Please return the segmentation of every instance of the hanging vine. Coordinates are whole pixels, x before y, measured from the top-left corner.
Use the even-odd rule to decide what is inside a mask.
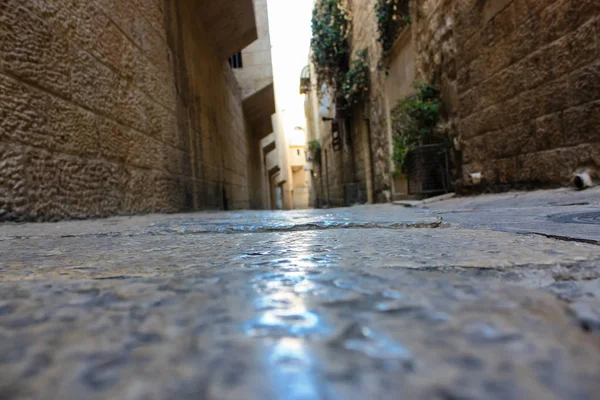
[[[345,75],[342,87],[342,94],[347,104],[350,105],[355,104],[367,94],[369,90],[369,68],[367,56],[367,49],[358,50],[356,57],[353,59],[351,67]]]
[[[347,68],[350,49],[348,40],[351,30],[351,19],[348,7],[347,0],[317,0],[313,10],[312,23],[311,56],[318,77],[319,85],[324,83],[334,88],[341,88]]]
[[[313,139],[308,142],[308,149],[312,156],[313,160],[317,165],[321,165],[321,145],[319,140]]]
[[[392,48],[397,38],[404,28],[411,24],[409,0],[377,0],[375,7],[379,35],[378,40],[382,47],[382,55],[380,64],[380,68],[387,66]]]

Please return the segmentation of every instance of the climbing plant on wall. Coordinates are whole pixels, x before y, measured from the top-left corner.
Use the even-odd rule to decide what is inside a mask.
[[[380,68],[387,66],[392,48],[396,40],[403,29],[411,23],[409,0],[377,0],[375,7],[379,35],[378,40],[382,47],[382,55],[380,64]]]
[[[324,83],[334,88],[341,88],[347,70],[348,58],[350,51],[348,40],[351,29],[351,18],[346,0],[317,0],[313,11],[312,22],[311,57],[314,64],[320,85]]]
[[[342,87],[342,95],[348,105],[355,104],[367,94],[369,90],[369,68],[367,56],[367,49],[364,49],[357,52],[356,56],[352,61],[351,67],[345,75]]]
[[[321,163],[321,145],[319,141],[320,140],[313,139],[308,142],[308,149],[312,157],[314,162],[318,165],[322,164]]]
[[[400,100],[392,111],[393,145],[393,158],[397,172],[406,173],[406,161],[408,153],[418,146],[423,145],[430,144],[436,140],[436,129],[440,120],[440,105],[441,103],[439,90],[432,85],[420,83],[415,83],[416,93]]]

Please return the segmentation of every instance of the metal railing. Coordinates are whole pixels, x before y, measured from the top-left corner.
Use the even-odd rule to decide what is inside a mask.
[[[449,152],[446,145],[442,144],[434,144],[420,146],[408,153],[406,164],[408,187],[408,195],[432,195],[446,193],[452,191],[452,183],[450,167]]]

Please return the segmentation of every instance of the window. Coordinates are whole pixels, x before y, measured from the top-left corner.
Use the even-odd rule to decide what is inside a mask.
[[[297,155],[300,156],[300,151],[298,148],[297,153]]]
[[[242,52],[238,52],[229,58],[229,63],[232,69],[238,69],[243,68]]]

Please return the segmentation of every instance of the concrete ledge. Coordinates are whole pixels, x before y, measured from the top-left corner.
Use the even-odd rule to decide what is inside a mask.
[[[275,102],[274,87],[272,82],[250,96],[243,100],[243,108],[246,119],[251,127],[253,136],[261,139],[273,132],[273,128],[271,116],[276,112]]]
[[[222,58],[226,59],[232,55],[240,51],[258,39],[257,27],[256,23],[253,0],[198,0],[198,16],[204,24],[207,32],[211,33]]]

